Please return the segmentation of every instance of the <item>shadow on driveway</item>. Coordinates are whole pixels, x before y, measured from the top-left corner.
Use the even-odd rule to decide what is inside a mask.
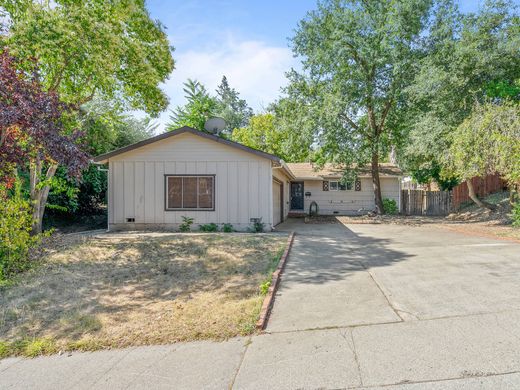
[[[268,327],[270,331],[300,330],[327,327],[355,325],[373,323],[402,321],[390,304],[386,297],[366,269],[374,267],[385,267],[408,259],[412,255],[390,248],[391,239],[361,237],[341,224],[305,224],[301,221],[290,220],[279,226],[280,230],[294,230],[296,234],[294,242],[276,299]]]

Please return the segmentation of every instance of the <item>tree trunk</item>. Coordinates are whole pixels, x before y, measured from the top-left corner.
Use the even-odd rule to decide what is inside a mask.
[[[515,206],[514,205],[519,199],[519,192],[520,184],[514,184],[509,186],[510,193],[509,196],[509,202],[511,206]]]
[[[494,210],[495,208],[496,207],[486,202],[479,199],[475,192],[472,181],[471,179],[467,179],[466,182],[468,189],[469,196],[477,206],[482,208],[486,208],[490,210]]]
[[[30,164],[30,196],[33,206],[33,218],[32,233],[33,235],[41,233],[44,213],[50,189],[50,184],[49,182],[55,174],[57,168],[57,164],[50,165],[47,171],[43,185],[41,181],[42,163],[40,159],[36,158],[37,159]]]
[[[371,173],[374,192],[375,206],[375,212],[378,214],[384,214],[384,210],[383,205],[381,192],[379,172],[379,157],[377,149],[372,151],[371,168]]]

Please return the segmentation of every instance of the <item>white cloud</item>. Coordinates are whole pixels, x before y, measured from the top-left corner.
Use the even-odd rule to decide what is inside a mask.
[[[295,61],[289,48],[270,46],[263,42],[254,40],[238,41],[229,36],[217,47],[207,47],[203,49],[174,52],[176,67],[170,78],[163,87],[170,99],[170,105],[169,109],[185,103],[182,84],[189,78],[199,80],[212,94],[221,81],[222,75],[226,75],[231,86],[236,89],[255,111],[261,111],[265,106],[273,101],[280,94],[280,88],[286,84],[285,72],[295,65]],[[165,112],[159,119],[162,129],[169,117],[169,112]]]

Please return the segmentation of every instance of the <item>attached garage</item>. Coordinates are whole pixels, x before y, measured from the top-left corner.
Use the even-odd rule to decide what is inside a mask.
[[[283,208],[283,184],[275,179],[272,184],[273,192],[273,226],[277,225],[283,221],[283,214],[282,216]]]

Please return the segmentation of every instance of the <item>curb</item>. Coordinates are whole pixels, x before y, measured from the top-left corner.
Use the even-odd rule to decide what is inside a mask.
[[[256,324],[256,328],[259,330],[264,330],[267,325],[270,313],[274,303],[275,297],[276,292],[280,283],[281,275],[284,269],[294,239],[295,233],[291,232],[289,235],[286,248],[279,262],[277,269],[273,273],[270,286],[266,296],[263,302],[259,318]]]

